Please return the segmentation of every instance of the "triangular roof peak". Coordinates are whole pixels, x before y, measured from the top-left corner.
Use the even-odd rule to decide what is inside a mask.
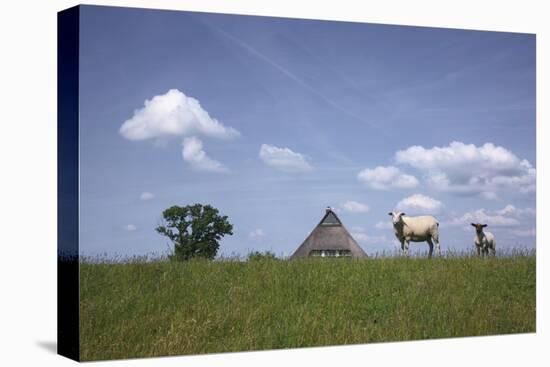
[[[326,209],[326,213],[319,223],[319,225],[323,225],[340,226],[342,225],[342,223],[339,219],[335,212],[334,212],[330,206],[329,205]]]

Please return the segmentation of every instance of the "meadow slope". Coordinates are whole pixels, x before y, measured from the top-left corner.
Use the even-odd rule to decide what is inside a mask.
[[[382,258],[357,261],[312,259],[300,261],[193,261],[182,263],[166,261],[117,263],[80,263],[81,360],[93,360],[238,351],[437,338],[535,332],[535,255],[510,257],[482,259],[470,257],[427,259]]]

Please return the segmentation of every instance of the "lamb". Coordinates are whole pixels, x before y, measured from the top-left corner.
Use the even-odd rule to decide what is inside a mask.
[[[429,257],[432,258],[434,243],[435,241],[437,253],[440,257],[441,253],[439,239],[439,223],[434,217],[430,216],[407,217],[405,213],[396,211],[388,213],[392,218],[395,235],[401,244],[402,254],[408,256],[409,242],[427,242],[429,246]]]
[[[484,256],[490,254],[494,256],[496,253],[496,244],[494,235],[490,232],[484,232],[483,228],[487,227],[487,224],[471,223],[472,226],[476,228],[476,234],[474,238],[474,243],[477,250],[477,254],[480,256]]]

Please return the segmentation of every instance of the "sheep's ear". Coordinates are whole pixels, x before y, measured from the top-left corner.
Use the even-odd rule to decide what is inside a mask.
[[[393,216],[393,213],[391,212],[389,212],[388,215]]]
[[[471,223],[472,226],[477,227],[477,225],[473,223]]]
[[[400,216],[406,216],[406,213],[401,213]]]
[[[487,224],[482,224],[482,227],[487,227]]]

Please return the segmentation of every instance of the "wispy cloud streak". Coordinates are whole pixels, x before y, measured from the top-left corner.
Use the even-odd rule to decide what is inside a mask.
[[[223,36],[249,52],[251,54],[268,64],[305,89],[319,98],[330,106],[346,115],[379,131],[385,136],[386,136],[383,130],[371,122],[365,120],[356,114],[344,108],[293,73],[256,49],[241,39],[234,36],[219,28],[209,25],[209,27]]]

